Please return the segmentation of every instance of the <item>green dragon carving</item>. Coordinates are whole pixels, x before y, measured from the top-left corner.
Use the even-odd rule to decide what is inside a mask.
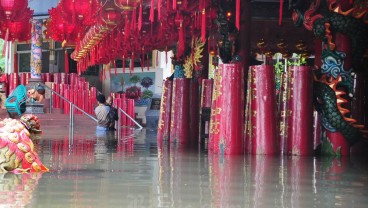
[[[317,73],[314,88],[314,94],[316,102],[316,108],[322,115],[322,123],[325,128],[332,132],[339,131],[351,146],[362,138],[368,132],[364,130],[364,125],[359,125],[355,119],[349,118],[350,111],[343,106],[350,102],[346,99],[346,95],[353,96],[353,80],[352,73],[361,66],[362,60],[364,53],[368,47],[368,5],[367,1],[359,0],[355,0],[351,9],[344,11],[341,8],[338,0],[317,0],[313,1],[309,4],[309,8],[305,10],[306,3],[311,2],[300,0],[296,1],[290,0],[290,6],[293,10],[293,21],[297,26],[304,25],[306,29],[311,30],[317,38],[321,39],[324,44],[324,48],[322,52],[322,65],[320,70],[316,70]],[[344,63],[346,56],[344,52],[336,50],[332,35],[335,33],[341,33],[350,37],[351,41],[351,49],[352,69],[344,69]]]

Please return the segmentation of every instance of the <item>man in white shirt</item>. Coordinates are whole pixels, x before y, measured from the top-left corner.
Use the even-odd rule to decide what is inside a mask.
[[[110,107],[106,105],[106,100],[104,95],[100,94],[98,94],[96,100],[97,98],[98,105],[95,109],[95,113],[98,121],[97,124],[96,130],[101,131],[107,131],[109,122],[108,116],[110,109]]]

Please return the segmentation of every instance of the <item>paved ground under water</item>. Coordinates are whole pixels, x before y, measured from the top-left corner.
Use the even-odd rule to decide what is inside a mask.
[[[36,147],[43,163],[50,169],[50,173],[16,175],[12,173],[0,174],[0,207],[70,207],[77,208],[100,207],[129,207],[133,208],[148,207],[201,208],[209,207],[230,208],[255,207],[259,208],[282,207],[368,207],[368,166],[366,157],[354,157],[337,159],[329,158],[262,156],[238,156],[224,157],[213,155],[196,149],[186,150],[166,145],[158,147],[156,140],[156,132],[143,129],[140,133],[124,129],[119,139],[116,135],[95,134],[94,127],[81,129],[75,128],[72,135],[66,126],[50,125],[44,129],[44,133],[35,139]]]

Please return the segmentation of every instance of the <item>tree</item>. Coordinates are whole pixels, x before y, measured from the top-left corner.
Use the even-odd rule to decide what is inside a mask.
[[[135,83],[133,84],[135,85],[140,82],[140,77],[136,75],[135,75],[131,77],[130,80],[131,83]]]
[[[148,89],[152,84],[153,86],[153,82],[152,78],[148,77],[144,77],[141,81],[141,85],[148,90]]]

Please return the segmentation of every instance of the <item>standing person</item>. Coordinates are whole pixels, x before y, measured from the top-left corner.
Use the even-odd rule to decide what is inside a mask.
[[[110,107],[106,105],[106,100],[104,95],[100,94],[98,94],[96,100],[97,98],[98,105],[95,109],[95,113],[98,121],[97,120],[97,125],[96,130],[99,131],[107,131],[109,122],[108,116],[110,109]]]
[[[116,130],[115,127],[115,123],[118,119],[118,110],[114,107],[112,106],[113,102],[113,98],[111,96],[108,96],[107,100],[106,98],[106,105],[110,107],[110,111],[108,117],[109,121],[108,128],[109,126],[109,130]]]

